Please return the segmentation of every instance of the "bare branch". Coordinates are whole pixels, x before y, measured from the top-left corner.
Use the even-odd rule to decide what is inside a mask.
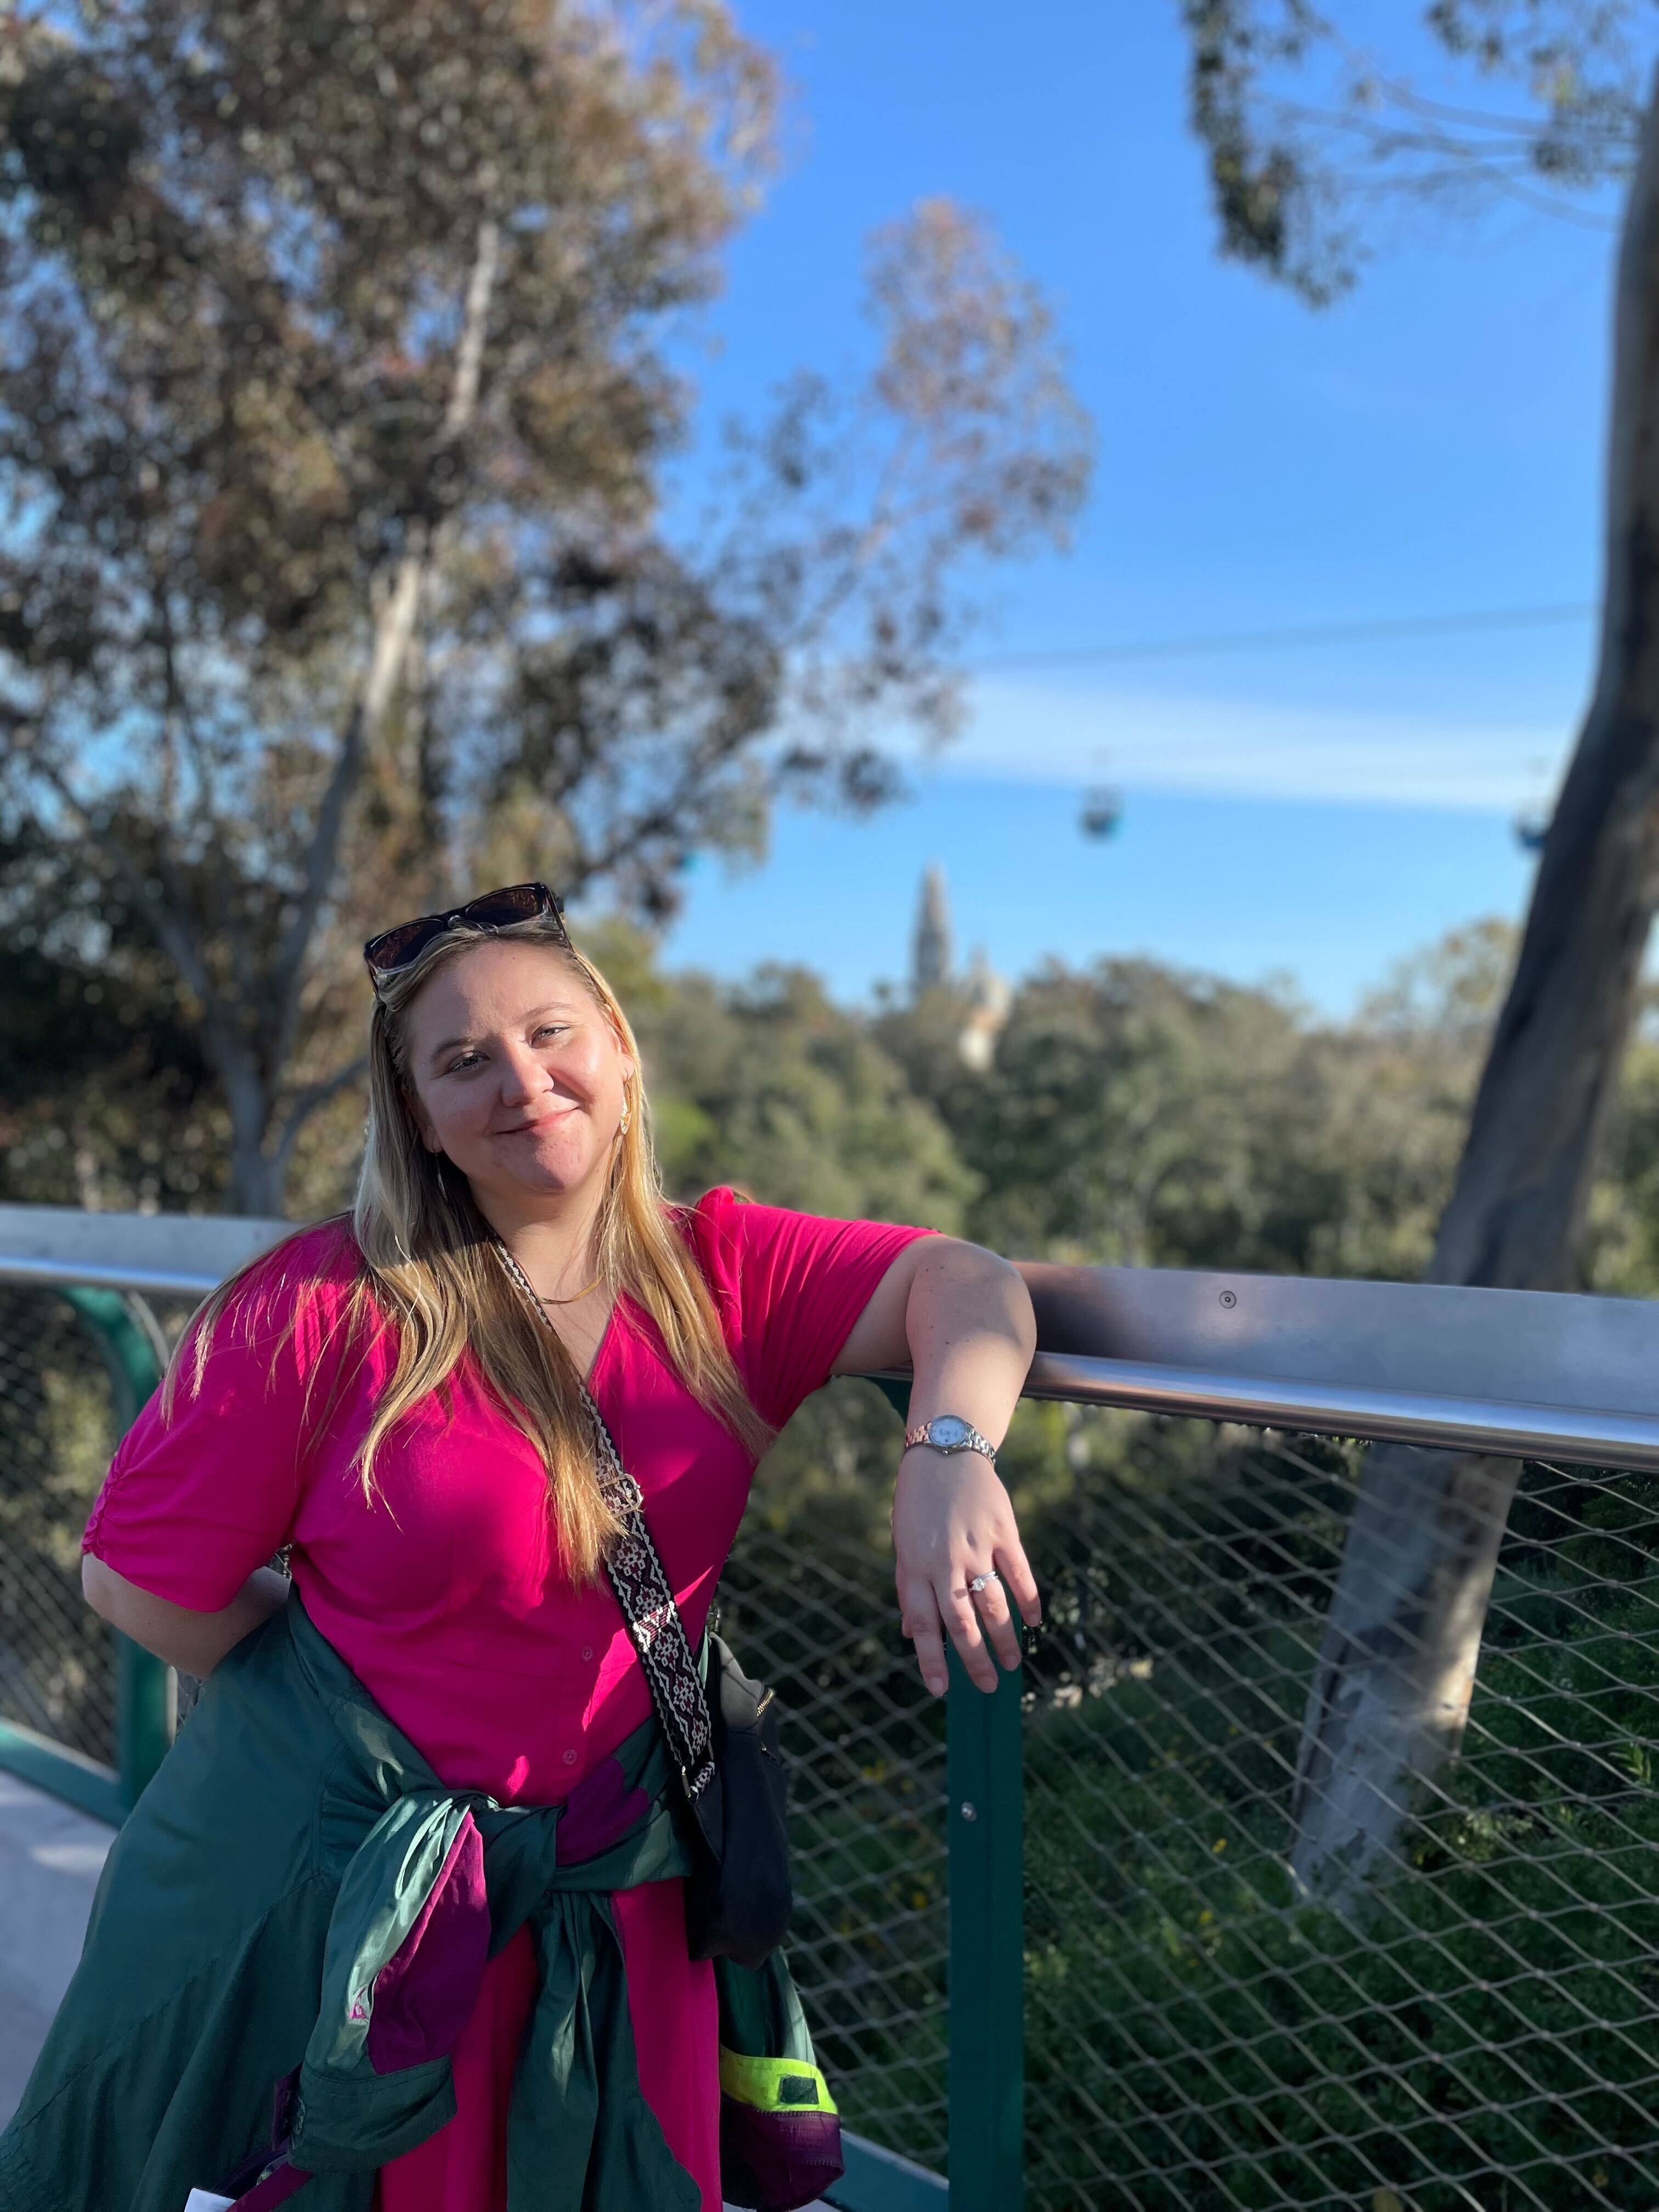
[[[1262,267],[1316,305],[1326,305],[1352,284],[1366,248],[1352,215],[1387,195],[1441,198],[1450,190],[1496,194],[1590,228],[1602,228],[1600,214],[1576,208],[1570,198],[1630,173],[1640,135],[1640,41],[1628,35],[1633,9],[1565,4],[1547,21],[1534,0],[1480,0],[1474,13],[1454,0],[1439,0],[1422,19],[1430,65],[1450,57],[1507,91],[1488,106],[1434,95],[1350,39],[1339,21],[1300,0],[1182,0],[1191,55],[1189,102],[1193,126],[1206,149],[1223,251]]]
[[[29,763],[32,771],[46,784],[115,868],[138,908],[182,976],[210,1016],[219,1009],[218,996],[200,943],[192,927],[188,906],[176,896],[173,907],[158,899],[149,882],[125,845],[74,791],[63,775],[50,760],[37,755]]]
[[[197,719],[179,672],[176,634],[167,579],[152,572],[151,595],[156,615],[156,635],[162,662],[165,702],[170,722],[176,720],[189,751],[196,782],[196,810],[210,852],[218,849],[224,833],[214,801],[211,765]],[[252,950],[235,902],[226,897],[222,874],[210,864],[203,872],[214,927],[228,951],[233,975],[245,1002],[251,1002],[256,995]]]
[[[280,1176],[290,1159],[293,1148],[305,1122],[338,1094],[361,1079],[368,1073],[368,1055],[363,1054],[329,1075],[300,1089],[289,1100],[278,1139],[270,1155]]]
[[[653,842],[684,831],[691,804],[704,793],[711,772],[745,747],[746,738],[738,733],[728,737],[707,738],[688,747],[682,755],[680,770],[666,793],[646,809],[614,823],[610,836],[596,849],[584,849],[580,864],[582,882],[595,880],[615,873],[626,860]]]
[[[375,621],[370,661],[362,689],[349,714],[306,858],[301,892],[270,975],[270,997],[276,1011],[278,1066],[287,1059],[297,1029],[304,964],[321,908],[332,888],[346,813],[393,696],[407,655],[428,566],[436,554],[439,532],[412,520],[410,545],[398,562],[391,588]],[[449,456],[470,428],[476,412],[489,305],[499,263],[500,232],[495,219],[482,221],[469,283],[450,399],[426,476],[428,488],[436,478],[438,459]]]
[[[485,218],[481,224],[465,307],[462,333],[458,349],[453,386],[440,436],[440,451],[451,447],[466,434],[476,413],[489,312],[498,270],[500,249],[500,228],[494,218]]]

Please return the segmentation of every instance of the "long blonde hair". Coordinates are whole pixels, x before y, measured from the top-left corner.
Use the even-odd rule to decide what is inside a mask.
[[[369,1108],[364,1157],[349,1224],[362,1267],[345,1317],[350,1334],[365,1338],[375,1323],[390,1323],[397,1336],[397,1361],[355,1460],[366,1494],[374,1496],[374,1462],[389,1430],[417,1403],[441,1389],[469,1355],[509,1417],[538,1450],[547,1470],[550,1504],[568,1571],[580,1581],[592,1577],[620,1525],[601,1494],[581,1379],[569,1352],[507,1275],[495,1237],[459,1172],[425,1147],[414,1112],[406,1056],[405,1019],[411,1000],[437,970],[489,939],[465,926],[441,936],[415,963],[381,981],[370,1023]],[[690,1393],[758,1456],[774,1434],[750,1401],[723,1336],[713,1296],[665,1200],[656,1167],[636,1041],[618,1000],[600,974],[563,939],[556,922],[533,919],[493,933],[503,939],[542,943],[567,963],[604,1016],[635,1070],[624,1085],[627,1127],[619,1131],[595,1224],[592,1267],[619,1306],[612,1326],[629,1325],[623,1298],[633,1299],[653,1322],[672,1366]],[[213,1327],[249,1269],[216,1291],[190,1333],[195,1385],[199,1391]],[[164,1410],[175,1384],[170,1370]]]

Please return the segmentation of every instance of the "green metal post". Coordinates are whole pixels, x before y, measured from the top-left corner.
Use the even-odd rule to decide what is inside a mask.
[[[161,1382],[161,1371],[154,1348],[120,1293],[107,1290],[70,1285],[60,1291],[97,1340],[111,1380],[115,1426],[124,1436]]]
[[[947,1832],[950,1894],[948,2212],[1024,2212],[1024,1790],[1021,1672],[1002,1674],[994,1694],[974,1687],[952,1647],[947,1647]],[[830,2201],[859,2212],[921,2212],[938,2180],[911,2167],[902,2174],[875,2172],[860,2144]],[[903,1419],[908,1418],[909,1382],[896,1377],[870,1376]]]
[[[172,1741],[173,1698],[172,1673],[164,1662],[117,1632],[116,1746],[120,1799],[129,1810],[158,1768]],[[98,1340],[111,1379],[116,1426],[123,1435],[160,1383],[161,1374],[154,1347],[118,1292],[77,1286],[62,1291]]]
[[[950,1899],[949,2212],[1022,2212],[1024,2203],[1024,1968],[1022,1675],[1005,1674],[992,1695],[975,1688],[951,1649],[947,1722],[947,1771]]]

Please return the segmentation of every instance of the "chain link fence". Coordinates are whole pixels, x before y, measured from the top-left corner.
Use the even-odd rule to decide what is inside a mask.
[[[782,1707],[784,1746],[792,1763],[792,1832],[796,1906],[788,1949],[819,2053],[848,2127],[940,2172],[946,2154],[948,1900],[945,1708],[923,1690],[908,1646],[897,1636],[890,1554],[874,1533],[834,1526],[776,1525],[750,1516],[722,1584],[722,1628],[746,1667],[775,1687]]]
[[[1411,1808],[1390,1873],[1352,1919],[1297,1900],[1286,1868],[1291,1785],[1310,1677],[1358,1474],[1357,1450],[1146,1423],[1126,1461],[1089,1479],[1046,1541],[1052,1633],[1032,1669],[1026,1747],[1029,2169],[1033,2208],[1368,2207],[1377,2212],[1659,2204],[1659,1802],[1652,1790],[1659,1741],[1659,1482],[1529,1466],[1504,1538],[1462,1755]]]
[[[1504,1538],[1463,1753],[1410,1817],[1393,1875],[1354,1920],[1297,1899],[1286,1866],[1291,1778],[1305,1700],[1361,1463],[1354,1447],[1069,1408],[1026,1408],[1008,1455],[1048,1613],[1025,1673],[1027,2170],[1030,2212],[1231,2212],[1232,2207],[1407,2212],[1659,2205],[1659,1479],[1528,1467]],[[723,1626],[746,1664],[777,1687],[793,1761],[798,1916],[790,1948],[826,2067],[851,2127],[940,2172],[946,2166],[948,1968],[944,1710],[924,1694],[895,1622],[884,1492],[894,1440],[883,1407],[808,1418],[761,1485],[722,1588]],[[114,1438],[111,1395],[96,1344],[61,1297],[0,1288],[0,1715],[108,1759],[113,1724],[110,1642],[78,1598],[79,1533]]]
[[[68,1300],[55,1291],[0,1283],[0,1717],[108,1765],[115,1759],[115,1650],[113,1632],[85,1606],[80,1589],[80,1542],[82,1528],[118,1437],[111,1380],[97,1341]]]
[[[1022,1418],[1060,1423],[1061,1484],[1025,1459],[1027,1537],[1045,1594],[1046,1624],[1027,1664],[1025,1708],[1027,2185],[1030,2212],[1231,2212],[1231,2207],[1404,2212],[1659,2205],[1659,1480],[1528,1466],[1504,1538],[1463,1753],[1407,1820],[1391,1877],[1352,1920],[1297,1899],[1286,1863],[1292,1778],[1307,1695],[1359,1474],[1357,1447],[1053,1407]],[[778,1685],[797,1761],[798,1921],[791,1952],[847,2118],[861,2133],[945,2170],[947,1966],[943,1731],[891,1627],[891,1573],[884,1535],[823,1526],[816,1513],[782,1529],[750,1523],[728,1575],[729,1628],[746,1661]]]

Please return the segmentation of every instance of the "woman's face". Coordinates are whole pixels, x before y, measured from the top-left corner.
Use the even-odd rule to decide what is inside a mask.
[[[624,1084],[634,1070],[615,1032],[574,969],[557,951],[531,943],[495,940],[445,964],[418,992],[404,1012],[407,1073],[424,1142],[465,1174],[482,1203],[493,1197],[513,1209],[534,1198],[572,1192],[605,1173],[624,1105]]]

